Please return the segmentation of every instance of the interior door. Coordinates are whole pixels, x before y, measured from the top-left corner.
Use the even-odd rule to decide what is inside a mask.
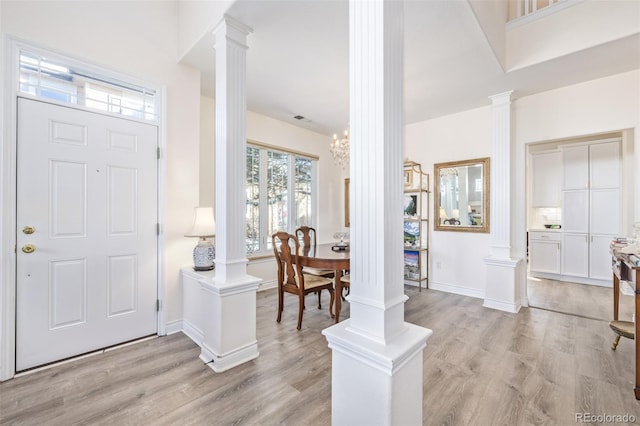
[[[158,131],[156,126],[86,111],[20,98],[18,104],[17,199],[17,242],[16,371],[22,370],[156,333],[157,329],[157,161]]]

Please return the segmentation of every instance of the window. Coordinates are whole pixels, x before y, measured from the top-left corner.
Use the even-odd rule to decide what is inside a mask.
[[[50,99],[59,102],[79,105],[91,109],[146,121],[157,121],[157,98],[155,90],[123,82],[78,66],[72,65],[70,61],[58,58],[40,55],[28,50],[21,49],[19,57],[19,92],[37,97]]]
[[[315,174],[317,159],[310,156],[250,144],[247,148],[246,163],[246,224],[247,229],[246,242],[248,254],[271,254],[271,235],[280,229],[291,233],[300,226],[313,226],[315,217]]]

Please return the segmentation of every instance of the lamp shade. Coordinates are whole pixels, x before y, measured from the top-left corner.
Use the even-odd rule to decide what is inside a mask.
[[[192,227],[188,233],[184,236],[191,237],[211,237],[215,235],[215,224],[213,208],[211,207],[194,207],[194,219]]]

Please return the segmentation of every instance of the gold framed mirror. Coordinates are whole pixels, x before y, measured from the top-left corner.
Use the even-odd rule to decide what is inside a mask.
[[[450,231],[488,233],[490,229],[489,225],[490,213],[490,160],[488,157],[476,159],[434,164],[434,231]]]

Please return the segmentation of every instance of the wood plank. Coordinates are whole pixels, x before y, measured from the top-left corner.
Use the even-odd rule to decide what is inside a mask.
[[[331,421],[331,352],[321,331],[334,323],[328,313],[329,294],[323,295],[323,310],[316,309],[316,296],[310,294],[301,331],[296,331],[297,299],[287,297],[281,324],[275,323],[277,299],[275,289],[257,294],[257,332],[260,355],[257,359],[221,374],[215,373],[198,359],[199,347],[181,333],[157,338],[21,376],[0,384],[0,424],[132,424],[141,425],[260,424],[329,425]],[[640,420],[640,405],[633,396],[633,342],[623,339],[615,352],[609,348],[613,337],[606,320],[596,320],[538,309],[523,308],[518,315],[482,308],[482,300],[435,291],[406,287],[405,291],[410,297],[405,306],[405,320],[433,329],[434,333],[424,352],[423,365],[424,387],[423,408],[425,425],[544,424],[575,424],[575,412],[598,414],[633,414]],[[611,308],[611,299],[588,297],[582,303],[595,305],[592,312]],[[343,314],[349,317],[349,303],[344,303]]]

